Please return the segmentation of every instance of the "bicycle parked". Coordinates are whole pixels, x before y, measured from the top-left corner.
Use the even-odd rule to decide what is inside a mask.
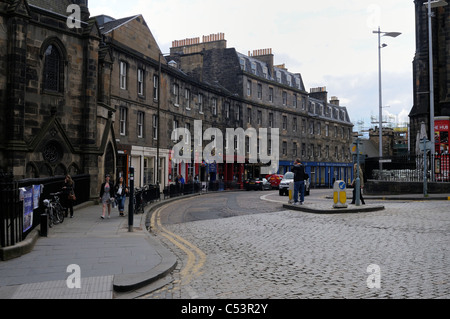
[[[62,191],[58,193],[53,193],[49,195],[53,197],[52,198],[51,200],[47,199],[43,201],[45,207],[46,207],[45,211],[48,216],[49,220],[49,227],[52,227],[54,225],[59,224],[64,222],[65,212],[65,208],[61,205],[59,196],[62,195]]]
[[[146,188],[140,188],[142,189],[135,188],[134,199],[134,213],[137,214],[143,214],[144,212],[144,206],[145,206],[144,202],[143,193],[145,189]]]

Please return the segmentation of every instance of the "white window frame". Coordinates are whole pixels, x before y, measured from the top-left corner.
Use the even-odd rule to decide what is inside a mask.
[[[155,101],[158,101],[159,97],[158,95],[159,93],[159,77],[156,75],[154,75],[153,78],[153,97]]]
[[[186,110],[191,110],[190,104],[191,100],[191,91],[189,89],[185,89],[185,93],[186,105]]]
[[[120,113],[119,116],[120,135],[122,136],[126,136],[127,124],[127,108],[123,107],[120,107],[119,112]]]
[[[120,89],[126,90],[127,88],[127,70],[128,66],[126,62],[122,61],[120,61]]]
[[[138,137],[139,138],[143,138],[144,136],[144,129],[145,113],[140,111],[137,114],[137,125],[138,133],[137,131]]]
[[[138,78],[138,95],[144,96],[144,70],[139,68],[137,72]]]
[[[152,118],[153,118],[152,122],[154,123],[152,123],[153,129],[153,139],[156,140],[158,139],[158,115],[154,114]]]
[[[203,114],[203,94],[199,94],[198,97],[199,113],[202,114]]]
[[[179,107],[179,85],[176,83],[174,83],[173,86],[173,93],[175,97],[174,105],[177,107]]]

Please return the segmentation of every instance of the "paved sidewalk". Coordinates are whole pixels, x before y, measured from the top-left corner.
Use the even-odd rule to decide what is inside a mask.
[[[147,214],[134,215],[133,232],[129,232],[128,217],[119,217],[118,209],[113,209],[110,219],[100,219],[102,206],[90,204],[76,209],[74,219],[66,218],[63,224],[56,225],[49,229],[49,237],[39,237],[34,247],[30,253],[9,261],[0,261],[0,299],[111,299],[117,297],[117,292],[130,292],[138,289],[162,277],[173,269],[176,264],[176,258],[169,250],[162,246],[158,240],[146,230],[145,226]],[[67,269],[71,265],[78,265],[81,278],[81,288],[70,289],[67,283],[75,283],[73,270]]]

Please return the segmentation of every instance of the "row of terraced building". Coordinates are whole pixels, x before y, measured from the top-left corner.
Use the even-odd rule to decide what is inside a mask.
[[[217,128],[224,132],[229,128],[279,129],[279,174],[288,171],[297,157],[305,163],[313,185],[328,187],[337,179],[350,181],[352,177],[352,124],[346,107],[341,106],[337,97],[329,97],[325,86],[306,90],[301,74],[289,72],[285,65],[274,65],[273,49],[254,50],[244,54],[228,47],[223,33],[174,41],[169,53],[162,52],[143,16],[139,15],[118,19],[107,16],[90,17],[87,0],[70,1],[30,0],[0,0],[0,122],[0,170],[12,173],[16,179],[41,179],[70,174],[74,176],[84,175],[89,177],[89,198],[96,198],[105,174],[112,174],[114,179],[128,175],[131,166],[135,168],[135,185],[160,184],[161,188],[171,183],[180,175],[187,180],[195,177],[204,182],[219,180],[240,187],[245,179],[259,176],[266,163],[251,163],[248,158],[250,147],[248,138],[244,144],[237,140],[224,142],[224,150],[243,148],[247,158],[241,162],[215,162],[195,161],[196,152],[192,150],[192,161],[174,163],[172,132],[178,127],[194,132],[195,121],[201,121],[203,130]],[[72,29],[67,23],[67,6],[74,3],[81,7],[81,25]],[[212,141],[203,141],[202,148]],[[269,141],[269,153],[274,152]]]

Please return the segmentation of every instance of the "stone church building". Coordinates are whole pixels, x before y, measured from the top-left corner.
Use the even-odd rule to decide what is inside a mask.
[[[100,63],[99,52],[101,37],[95,19],[91,19],[87,5],[87,0],[64,0],[60,1],[42,0],[0,0],[0,170],[13,174],[15,179],[36,178],[45,178],[55,176],[86,174],[90,175],[90,197],[96,197],[105,173],[114,173],[116,157],[116,145],[113,127],[113,109],[106,104],[98,94],[99,76],[107,63]],[[81,19],[76,27],[69,23],[67,10],[70,4],[76,4],[81,9],[77,17]]]
[[[414,0],[416,17],[416,52],[413,64],[414,86],[414,105],[410,113],[411,137],[411,150],[414,150],[416,143],[417,133],[420,132],[422,122],[426,123],[428,138],[435,133],[430,131],[430,90],[429,45],[428,8],[424,3],[429,2],[426,0]],[[450,6],[432,8],[434,15],[432,19],[433,42],[434,84],[435,117],[446,117],[450,116],[450,16]]]

